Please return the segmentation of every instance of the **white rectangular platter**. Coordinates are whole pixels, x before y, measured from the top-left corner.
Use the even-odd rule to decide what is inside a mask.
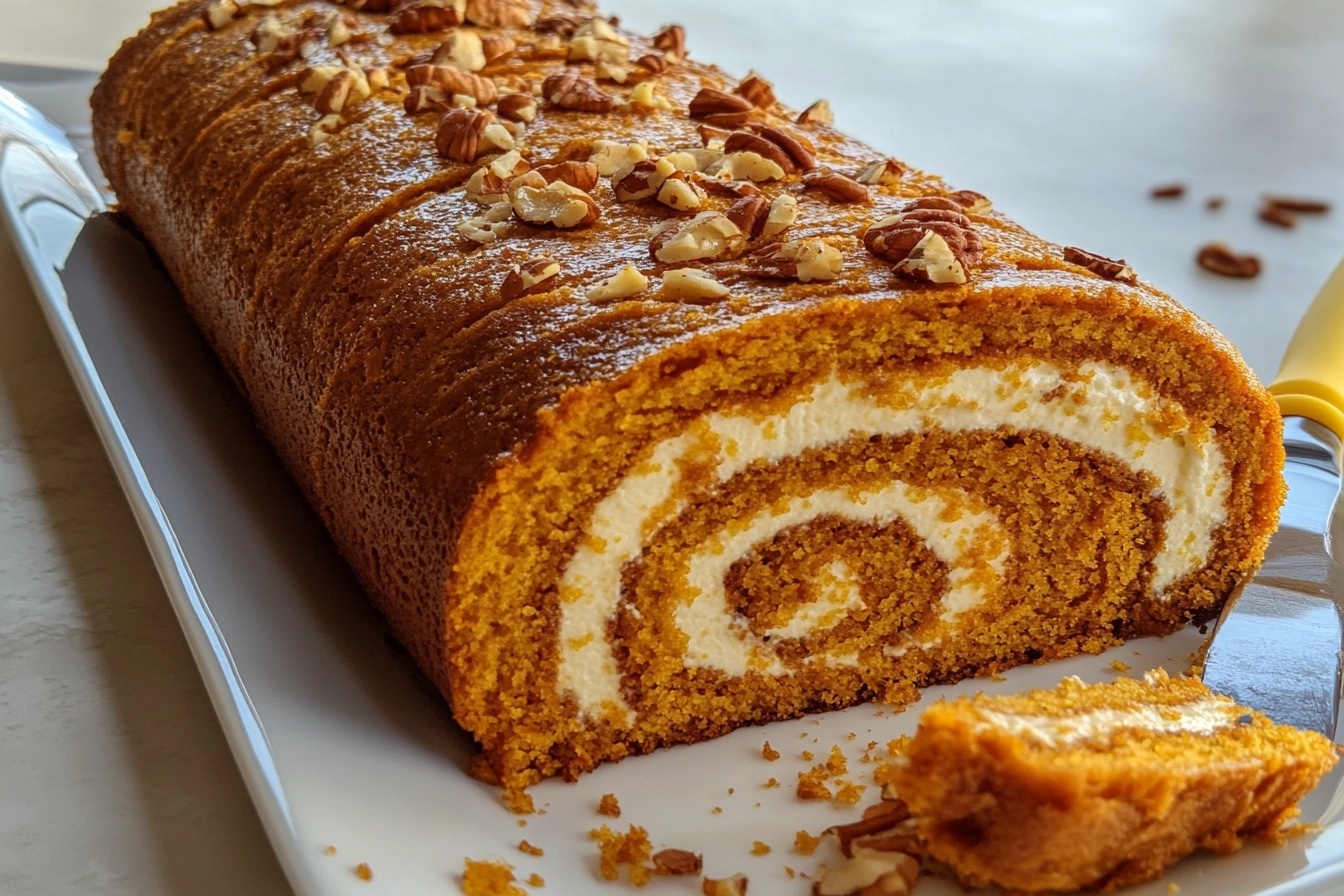
[[[656,846],[676,846],[704,853],[707,875],[748,874],[753,894],[804,894],[804,875],[830,853],[803,857],[791,851],[795,834],[854,819],[858,810],[800,801],[793,794],[798,775],[838,744],[849,757],[852,778],[868,782],[874,765],[860,761],[866,745],[913,732],[919,707],[898,713],[877,705],[741,731],[707,744],[675,748],[600,769],[576,783],[547,782],[532,789],[540,813],[520,818],[503,808],[496,789],[468,777],[471,740],[454,725],[441,699],[394,646],[182,310],[173,289],[136,238],[98,210],[101,201],[52,127],[9,104],[7,112],[26,136],[0,131],[0,206],[54,334],[132,505],[254,801],[287,875],[299,896],[427,896],[456,892],[464,858],[508,860],[523,880],[535,872],[547,881],[541,893],[586,894],[603,890],[590,828],[643,825]],[[1338,770],[1304,802],[1304,819],[1322,827],[1279,848],[1252,846],[1232,858],[1195,857],[1134,894],[1158,896],[1173,882],[1185,893],[1291,896],[1344,892],[1344,795]],[[1016,670],[999,680],[976,680],[926,693],[925,702],[946,694],[1052,686],[1067,674],[1093,681],[1115,678],[1114,659],[1140,671],[1158,666],[1181,671],[1202,637],[1191,630],[1164,640],[1137,642],[1103,655]],[[1264,374],[1264,361],[1279,352],[1292,321],[1259,327],[1229,315],[1223,325]],[[619,822],[596,814],[598,799],[605,793],[617,794],[623,811]],[[660,879],[649,892],[699,892],[689,881]],[[920,896],[961,892],[949,883],[921,882]],[[543,857],[527,856],[516,848],[522,838],[546,850]],[[783,754],[772,763],[760,755],[766,739]],[[372,881],[355,876],[355,863],[368,863]],[[768,855],[753,855],[756,840],[770,846]],[[1293,298],[1299,310],[1311,296]]]

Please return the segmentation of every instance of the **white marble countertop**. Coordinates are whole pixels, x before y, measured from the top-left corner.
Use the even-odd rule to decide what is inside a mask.
[[[792,106],[829,97],[842,125],[897,156],[938,170],[1046,235],[1129,260],[1141,275],[1183,299],[1229,334],[1262,376],[1270,377],[1296,317],[1344,251],[1344,7],[1327,0],[1097,2],[1078,5],[983,0],[954,5],[868,2],[818,8],[803,2],[723,4],[686,0],[675,14],[690,27],[692,52],[739,74],[755,63]],[[290,892],[256,817],[133,520],[9,245],[0,239],[0,799],[0,894],[280,894]],[[42,64],[96,70],[122,37],[139,27],[159,0],[0,0],[0,64]],[[1263,256],[1266,272],[1255,282],[1225,281],[1199,271],[1191,261],[1196,245],[1215,237]],[[1283,232],[1254,220],[1257,197],[1265,191],[1316,196],[1335,202],[1335,212]],[[610,4],[633,27],[652,29],[670,16],[664,4],[620,0]],[[1191,195],[1168,204],[1151,201],[1147,189],[1167,180],[1186,182]],[[1209,213],[1201,202],[1212,194],[1227,197],[1222,212]]]

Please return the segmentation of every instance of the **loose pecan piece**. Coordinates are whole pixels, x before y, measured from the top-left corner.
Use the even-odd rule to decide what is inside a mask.
[[[516,42],[506,35],[490,35],[482,38],[482,51],[487,65],[496,63],[512,55],[516,50]]]
[[[1199,266],[1213,273],[1228,277],[1239,278],[1253,278],[1260,273],[1261,263],[1258,257],[1248,254],[1237,254],[1223,243],[1213,243],[1201,247],[1197,253],[1196,260]]]
[[[1065,261],[1079,265],[1104,278],[1132,284],[1138,282],[1134,272],[1124,260],[1115,260],[1075,247],[1064,247],[1063,254]]]
[[[703,864],[701,856],[688,850],[673,848],[667,848],[653,854],[652,861],[655,869],[655,873],[665,875],[690,875],[700,873]]]
[[[537,107],[535,99],[528,94],[506,94],[499,98],[496,108],[499,115],[503,118],[528,124],[532,123],[536,118]]]
[[[542,94],[544,99],[557,107],[577,111],[602,113],[609,112],[614,108],[614,99],[603,91],[592,81],[571,70],[548,76],[542,83]]]

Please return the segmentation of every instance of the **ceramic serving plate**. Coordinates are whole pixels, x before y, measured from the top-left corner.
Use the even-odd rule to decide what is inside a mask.
[[[795,834],[854,819],[859,808],[799,801],[794,794],[797,776],[838,746],[848,757],[851,779],[867,783],[887,741],[914,729],[919,707],[898,713],[876,705],[740,731],[707,744],[675,748],[600,769],[576,783],[547,782],[531,790],[539,812],[520,817],[503,808],[497,790],[467,775],[473,746],[424,679],[391,643],[348,572],[180,307],[174,291],[139,241],[110,217],[62,131],[9,93],[0,92],[0,208],[61,351],[124,487],[258,811],[293,887],[302,896],[435,896],[455,892],[465,858],[508,860],[522,879],[540,874],[548,894],[590,894],[604,888],[589,831],[602,824],[645,826],[653,843],[703,852],[708,875],[747,874],[753,894],[805,894],[810,886],[802,877],[834,853],[800,856],[792,850]],[[1158,896],[1173,882],[1185,893],[1235,896],[1337,893],[1344,887],[1344,827],[1340,771],[1304,800],[1304,819],[1321,827],[1278,848],[1252,846],[1232,858],[1193,857],[1161,881],[1130,892]],[[1149,668],[1184,669],[1201,636],[1190,630],[1168,638],[1133,643],[1108,654],[1016,670],[998,680],[976,680],[926,693],[925,702],[949,694],[1054,686],[1066,674],[1094,681],[1114,679],[1117,659],[1137,673]],[[659,878],[649,892],[698,893],[695,881]],[[623,809],[619,821],[597,815],[598,800],[611,792]],[[946,881],[922,881],[921,896],[961,892]],[[523,838],[545,851],[538,858],[517,849]],[[761,756],[766,740],[782,755],[773,762]],[[371,882],[355,875],[359,862],[373,870]],[[871,785],[860,806],[879,796]]]

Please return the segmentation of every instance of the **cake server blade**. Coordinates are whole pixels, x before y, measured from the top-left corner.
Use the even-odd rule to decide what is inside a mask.
[[[1269,544],[1263,565],[1254,580],[1227,601],[1207,653],[1202,677],[1210,687],[1281,722],[1334,737],[1338,713],[1344,628],[1340,609],[1344,580],[1333,552],[1332,528],[1340,521],[1341,441],[1344,431],[1344,262],[1334,270],[1296,329],[1270,389],[1284,415],[1285,477],[1289,490],[1278,529]]]
[[[1226,604],[1205,659],[1203,679],[1210,688],[1285,724],[1334,736],[1339,698],[1344,625],[1336,598],[1341,585],[1339,565],[1331,555],[1330,529],[1340,493],[1339,440],[1327,429],[1304,417],[1285,418],[1287,503],[1256,578]]]

